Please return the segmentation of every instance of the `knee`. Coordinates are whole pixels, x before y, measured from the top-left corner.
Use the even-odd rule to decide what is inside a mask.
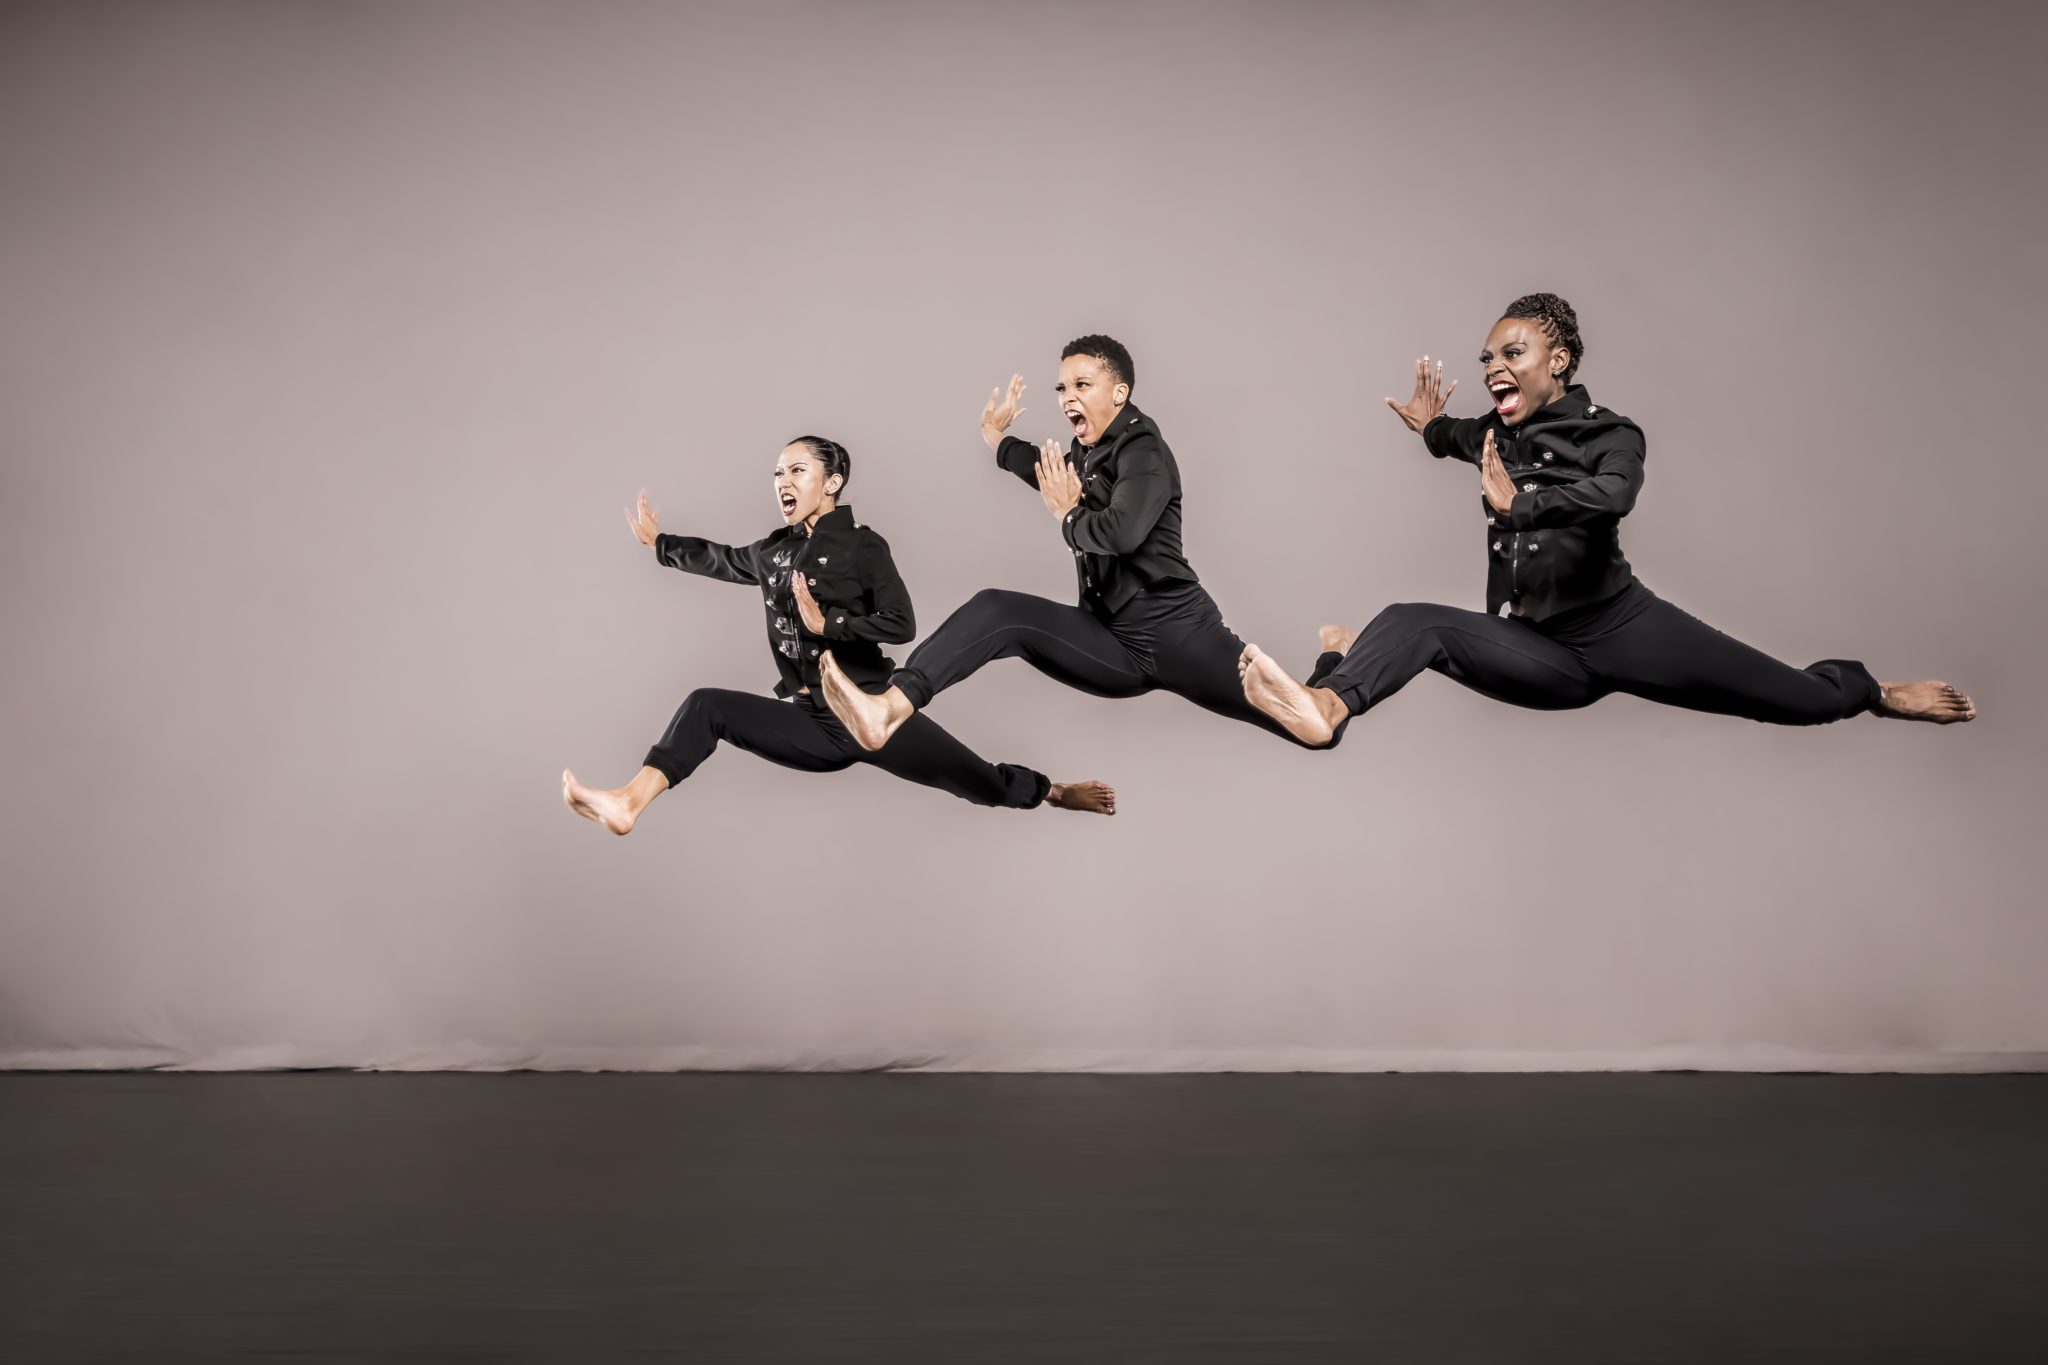
[[[726,700],[731,694],[729,690],[704,688],[692,691],[685,699],[678,711],[676,719],[676,727],[702,726],[717,730],[727,713]]]
[[[997,615],[1010,611],[1015,603],[1029,595],[1012,590],[997,588],[985,588],[975,593],[965,606],[978,615]]]
[[[1389,605],[1380,611],[1367,626],[1367,631],[1382,631],[1410,629],[1428,624],[1434,620],[1441,609],[1434,603],[1404,602]]]

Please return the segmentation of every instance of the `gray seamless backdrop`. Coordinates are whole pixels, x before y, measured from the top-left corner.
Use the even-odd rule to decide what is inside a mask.
[[[7,757],[0,1063],[16,1066],[856,1066],[1188,1068],[2036,1067],[2048,1053],[2042,804],[2041,148],[2033,66],[2048,26],[2027,7],[1588,4],[1193,5],[13,4],[0,11],[0,501]],[[934,716],[987,755],[1119,785],[1116,819],[983,811],[869,772],[798,776],[726,750],[619,841],[562,808],[559,769],[621,783],[690,688],[773,682],[750,594],[657,569],[621,516],[644,485],[669,529],[741,542],[773,529],[767,472],[782,441],[815,430],[851,446],[854,506],[892,541],[926,633],[982,585],[1071,595],[1070,560],[1038,499],[995,470],[975,427],[987,388],[1021,369],[1033,386],[1022,435],[1053,435],[1057,349],[1090,329],[1122,337],[1184,472],[1190,556],[1239,632],[1303,668],[1318,624],[1417,599],[1477,605],[1484,581],[1474,476],[1431,460],[1383,407],[1421,352],[1451,357],[1459,413],[1481,408],[1475,352],[1504,303],[1533,288],[1565,293],[1583,316],[1590,392],[1647,427],[1648,485],[1624,540],[1646,582],[1717,626],[1795,663],[1847,654],[1891,677],[1945,676],[1979,697],[1976,725],[1776,729],[1614,699],[1573,715],[1508,710],[1428,676],[1317,756],[1161,696],[1105,703],[1002,663],[943,699]]]

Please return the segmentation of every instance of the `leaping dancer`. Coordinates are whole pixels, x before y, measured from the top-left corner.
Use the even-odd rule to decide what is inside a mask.
[[[1425,603],[1390,605],[1360,633],[1325,626],[1324,654],[1304,685],[1253,645],[1243,651],[1241,673],[1246,699],[1305,745],[1333,744],[1349,721],[1393,694],[1423,670],[1434,670],[1497,700],[1540,709],[1574,709],[1619,692],[1674,706],[1780,724],[1819,724],[1862,714],[1943,724],[1973,720],[1976,708],[1964,693],[1942,681],[1880,682],[1859,662],[1834,658],[1796,669],[1722,633],[1660,598],[1635,577],[1619,544],[1619,522],[1634,506],[1644,476],[1643,431],[1571,381],[1585,353],[1574,309],[1555,294],[1532,294],[1515,300],[1491,330],[1479,358],[1494,410],[1483,418],[1448,418],[1441,362],[1418,361],[1414,392],[1406,404],[1385,400],[1434,455],[1477,465],[1486,517],[1487,613]]]
[[[839,771],[858,761],[981,805],[1026,809],[1043,805],[1113,815],[1116,793],[1102,782],[1055,783],[1028,767],[987,762],[929,719],[918,717],[884,753],[870,753],[852,740],[819,697],[819,659],[828,647],[842,655],[848,684],[881,685],[893,668],[880,646],[910,640],[915,633],[911,601],[882,537],[855,519],[852,507],[837,500],[850,475],[850,457],[841,445],[808,435],[781,449],[774,468],[774,488],[784,526],[758,542],[738,547],[663,532],[644,492],[627,516],[632,532],[666,567],[759,589],[780,679],[774,698],[721,689],[698,689],[687,697],[637,775],[621,789],[596,789],[563,770],[563,799],[575,811],[620,836],[630,832],[650,801],[691,775],[722,740],[780,765],[808,772]]]
[[[1246,701],[1237,671],[1244,643],[1230,630],[1184,554],[1181,541],[1181,479],[1175,460],[1154,422],[1130,402],[1135,370],[1127,348],[1108,336],[1092,335],[1074,340],[1062,353],[1056,393],[1074,438],[1067,448],[1049,440],[1041,450],[1009,434],[1025,387],[1014,375],[1005,394],[992,390],[981,417],[982,438],[995,451],[998,467],[1037,489],[1073,557],[1080,601],[1074,606],[1015,591],[988,588],[976,594],[914,651],[887,688],[872,693],[829,651],[820,670],[827,703],[862,747],[888,754],[934,697],[998,658],[1019,657],[1059,683],[1103,697],[1130,697],[1163,688],[1221,715],[1255,724],[1285,739],[1296,737]]]

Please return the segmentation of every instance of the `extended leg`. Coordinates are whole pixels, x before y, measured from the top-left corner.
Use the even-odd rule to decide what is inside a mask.
[[[983,806],[1029,809],[1049,801],[1064,808],[1092,810],[1107,814],[1114,812],[1114,792],[1101,783],[1054,784],[1037,771],[1017,765],[988,762],[928,717],[920,713],[903,724],[884,748],[860,756],[870,765],[906,780],[939,789]]]
[[[1180,607],[1154,626],[1153,654],[1156,684],[1216,714],[1257,726],[1284,739],[1310,747],[1323,747],[1329,740],[1296,734],[1290,727],[1254,703],[1247,691],[1243,671],[1245,656],[1252,652],[1224,621],[1214,601],[1205,592],[1186,594]]]
[[[1800,725],[1826,723],[1870,711],[1883,715],[1943,722],[1966,721],[1975,715],[1968,697],[1942,683],[1881,684],[1858,661],[1825,660],[1800,670],[1719,631],[1662,599],[1654,599],[1642,612],[1610,635],[1578,644],[1589,665],[1617,690],[1669,705],[1777,724]]]
[[[885,692],[869,695],[855,685],[833,664],[820,663],[826,701],[863,749],[878,749],[915,713],[940,692],[997,658],[1020,657],[1056,681],[1099,696],[1131,696],[1149,689],[1150,681],[1108,628],[1088,611],[1027,594],[993,589],[977,593],[916,649]]]
[[[814,716],[798,706],[757,695],[721,689],[698,689],[685,698],[660,741],[648,751],[642,771],[625,787],[609,790],[586,787],[564,770],[564,800],[576,811],[621,836],[630,832],[642,811],[658,794],[688,778],[722,740],[783,766],[814,772],[834,771],[849,766],[854,757],[838,745]]]

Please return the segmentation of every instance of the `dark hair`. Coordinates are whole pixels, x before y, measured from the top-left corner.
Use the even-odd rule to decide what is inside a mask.
[[[1097,359],[1110,368],[1120,382],[1134,389],[1135,383],[1134,367],[1128,350],[1113,338],[1099,334],[1090,334],[1071,341],[1061,353],[1061,361],[1079,355]]]
[[[843,492],[850,479],[850,455],[844,447],[826,438],[812,435],[805,435],[794,439],[786,444],[806,446],[823,467],[827,478],[835,474],[842,479],[839,492]]]
[[[1560,296],[1548,292],[1522,296],[1509,305],[1501,319],[1518,318],[1535,320],[1553,345],[1567,348],[1571,357],[1561,377],[1568,385],[1583,358],[1584,348],[1575,311],[1569,303]]]

